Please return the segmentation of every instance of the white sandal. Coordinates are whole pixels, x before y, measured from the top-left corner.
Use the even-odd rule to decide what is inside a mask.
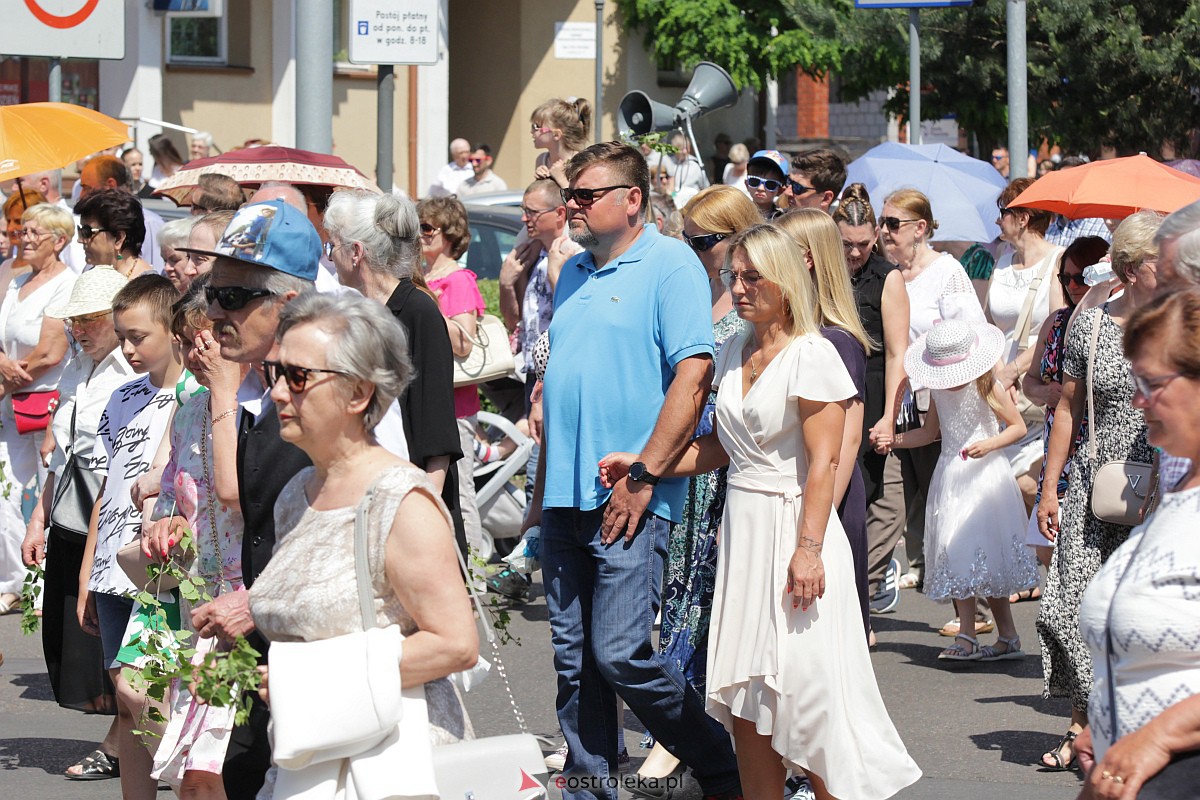
[[[962,662],[980,660],[981,653],[978,640],[974,637],[963,634],[959,634],[954,637],[956,641],[938,655],[939,660]],[[956,642],[960,639],[969,644],[969,648],[964,647]]]
[[[995,645],[988,645],[981,648],[979,660],[988,662],[1008,660],[1017,660],[1022,659],[1026,656],[1021,649],[1019,637],[1008,638],[1000,636]],[[1003,652],[998,652],[995,648],[1002,644],[1006,647]]]

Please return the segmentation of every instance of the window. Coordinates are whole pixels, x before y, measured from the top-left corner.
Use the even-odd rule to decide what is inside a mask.
[[[192,10],[184,12],[169,11],[167,15],[167,62],[177,64],[227,64],[227,16],[223,3],[218,0],[196,0],[190,4]]]

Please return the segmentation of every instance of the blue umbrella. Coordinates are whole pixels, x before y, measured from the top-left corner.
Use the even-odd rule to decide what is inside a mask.
[[[873,148],[849,165],[847,183],[861,182],[866,185],[876,214],[881,214],[884,199],[897,189],[916,188],[929,198],[938,228],[932,239],[936,241],[991,242],[999,236],[997,198],[1008,183],[991,164],[971,157],[943,145],[911,145],[896,143],[884,143]]]

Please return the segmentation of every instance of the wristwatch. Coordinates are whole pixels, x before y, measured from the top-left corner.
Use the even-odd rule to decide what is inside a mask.
[[[631,481],[642,483],[653,486],[658,484],[660,478],[648,471],[648,470],[643,462],[638,461],[633,463],[629,469],[628,476]]]

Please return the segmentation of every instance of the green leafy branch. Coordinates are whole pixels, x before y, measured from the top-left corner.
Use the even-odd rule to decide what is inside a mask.
[[[39,630],[41,623],[41,617],[36,611],[36,602],[42,592],[42,584],[44,576],[44,568],[39,564],[27,565],[27,571],[23,582],[21,594],[22,614],[20,629],[24,635],[32,635]]]
[[[513,643],[520,647],[521,643],[519,638],[512,635],[510,628],[511,616],[506,606],[496,596],[486,595],[486,601],[482,605],[490,618],[489,623],[497,635],[498,641],[502,645]],[[468,578],[474,586],[482,582],[486,583],[487,562],[471,547],[467,561],[469,574]]]
[[[159,599],[165,578],[174,578],[178,583],[179,595],[191,604],[212,602],[204,577],[190,574],[180,559],[190,555],[194,561],[198,556],[196,543],[191,529],[184,529],[177,551],[173,550],[165,563],[152,563],[146,567],[148,582],[134,597],[146,610],[148,622],[140,637],[144,657],[141,668],[127,667],[122,673],[130,684],[158,703],[165,704],[175,680],[189,684],[195,696],[205,703],[222,708],[235,707],[235,724],[243,724],[248,720],[252,701],[251,694],[259,688],[261,676],[257,669],[260,654],[242,637],[238,637],[229,651],[209,651],[200,663],[192,665],[197,653],[192,631],[170,629],[166,610]],[[168,721],[155,704],[148,704],[144,719],[159,726]],[[155,735],[152,731],[143,730],[134,732],[140,735]]]

